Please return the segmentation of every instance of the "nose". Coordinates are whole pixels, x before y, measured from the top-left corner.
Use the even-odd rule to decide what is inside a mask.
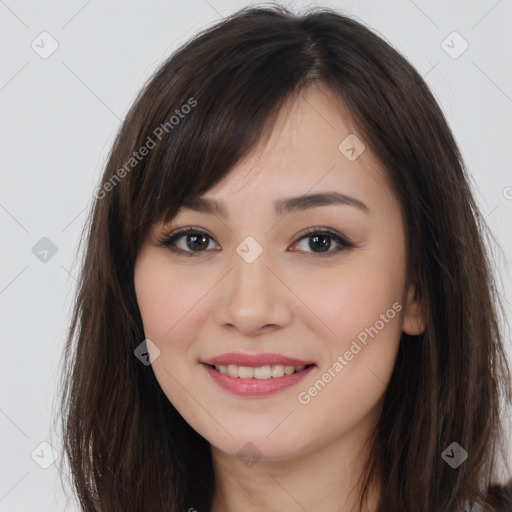
[[[285,327],[291,322],[293,311],[291,303],[293,296],[277,271],[273,269],[264,251],[257,259],[251,262],[246,261],[236,253],[233,257],[231,270],[219,284],[218,294],[214,309],[214,318],[217,325],[238,330],[240,334],[247,336],[255,336]]]

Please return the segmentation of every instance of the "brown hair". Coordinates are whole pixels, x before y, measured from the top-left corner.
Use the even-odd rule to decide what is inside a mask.
[[[362,511],[368,489],[380,473],[384,481],[378,512],[455,512],[479,504],[486,511],[512,511],[512,490],[497,483],[496,462],[505,427],[500,406],[509,406],[512,400],[511,379],[499,323],[500,303],[485,245],[487,229],[470,190],[468,175],[447,122],[423,79],[398,52],[362,24],[334,10],[318,8],[299,15],[277,6],[245,8],[207,29],[175,52],[157,71],[138,96],[115,140],[87,226],[85,256],[81,269],[64,358],[62,403],[64,446],[77,496],[84,511],[179,511],[193,507],[200,512],[210,510],[214,482],[209,444],[182,419],[161,389],[151,368],[134,357],[134,350],[145,338],[134,291],[133,268],[139,249],[153,222],[172,219],[181,204],[211,188],[260,142],[286,99],[298,95],[310,84],[323,83],[335,93],[371,149],[384,166],[403,213],[406,229],[408,282],[413,282],[426,313],[426,330],[421,336],[402,335],[394,370],[386,390],[382,414],[371,442],[373,448],[361,486],[360,505]],[[456,470],[446,463],[441,453],[455,440],[470,454]]]

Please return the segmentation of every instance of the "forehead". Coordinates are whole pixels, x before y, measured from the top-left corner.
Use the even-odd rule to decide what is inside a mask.
[[[279,214],[298,203],[284,199],[331,191],[331,196],[338,195],[339,202],[344,201],[362,209],[370,207],[364,199],[379,191],[388,195],[392,192],[387,187],[384,170],[345,111],[341,102],[331,91],[320,85],[314,85],[287,101],[280,110],[273,125],[253,152],[241,161],[218,183],[203,196],[214,201],[191,201],[183,205],[183,210],[191,206],[194,210],[226,216],[230,215],[225,205],[238,201],[255,208],[265,202]],[[317,201],[329,201],[325,197]]]

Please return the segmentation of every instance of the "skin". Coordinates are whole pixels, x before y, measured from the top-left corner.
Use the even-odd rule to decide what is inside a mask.
[[[337,147],[351,132],[364,140],[348,122],[336,98],[326,89],[315,84],[282,108],[268,139],[204,195],[224,203],[230,218],[182,209],[169,225],[155,224],[137,258],[134,277],[136,293],[146,336],[160,352],[150,347],[153,372],[167,397],[190,425],[210,443],[217,485],[212,510],[216,512],[304,510],[349,512],[358,492],[357,482],[367,454],[366,442],[378,419],[385,388],[391,376],[402,331],[415,335],[424,331],[423,311],[414,298],[414,289],[405,282],[406,257],[404,227],[398,203],[386,182],[384,171],[368,147],[352,162]],[[318,366],[297,385],[267,397],[238,397],[218,388],[199,361],[231,350],[251,353],[274,352],[315,362]],[[298,402],[298,392],[307,391],[367,327],[373,326],[396,302],[403,308],[368,342],[324,388],[306,404]],[[348,205],[329,205],[279,216],[274,213],[273,202],[280,198],[324,191],[343,193],[363,201],[370,212]],[[180,256],[157,244],[161,237],[188,225],[210,234],[209,245],[194,257]],[[301,232],[315,225],[338,233],[358,246],[333,253],[338,244],[332,238],[329,258]],[[249,264],[235,250],[247,236],[253,236],[264,252]],[[249,441],[257,447],[261,458],[250,467],[236,455]],[[194,252],[194,245],[184,236],[176,244],[185,251]],[[375,510],[377,487],[371,492],[371,510]]]

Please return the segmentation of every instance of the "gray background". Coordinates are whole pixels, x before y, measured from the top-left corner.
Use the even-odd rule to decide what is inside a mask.
[[[78,242],[107,154],[121,120],[147,78],[172,51],[202,28],[248,4],[231,0],[193,0],[185,2],[97,0],[48,1],[0,0],[1,67],[0,80],[2,179],[0,193],[0,228],[2,233],[0,283],[1,332],[0,387],[0,512],[79,510],[66,500],[55,464],[51,464],[51,445],[59,452],[59,427],[55,433],[51,422],[57,402],[57,372],[66,333],[79,264],[75,257]],[[510,219],[512,211],[512,174],[510,170],[512,138],[512,69],[509,63],[512,46],[512,4],[511,0],[453,1],[402,0],[326,1],[317,4],[341,8],[371,27],[402,52],[424,76],[447,116],[471,173],[477,200],[503,251],[496,254],[508,319],[511,313],[512,291],[509,267],[512,242]],[[39,53],[51,49],[51,38],[39,35],[46,30],[59,46],[46,60]],[[470,46],[459,56],[464,41],[448,35],[456,30]],[[287,4],[297,9],[318,3],[297,1]],[[49,245],[48,238],[58,252],[41,252]]]

